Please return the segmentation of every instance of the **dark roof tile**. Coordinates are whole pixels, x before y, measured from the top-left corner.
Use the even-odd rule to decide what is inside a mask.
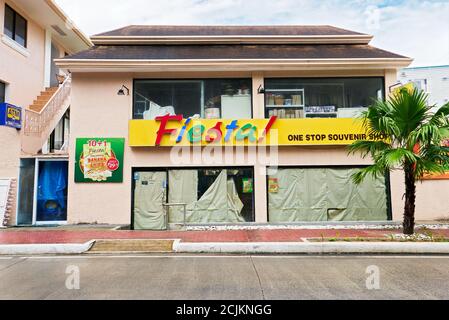
[[[337,59],[360,58],[407,58],[405,57],[367,45],[142,45],[126,46],[128,45],[112,46],[96,46],[88,50],[66,57],[66,59],[96,59],[153,60],[171,59],[175,60],[196,59],[295,59]]]
[[[152,26],[146,25],[133,25],[99,34],[95,36],[265,36],[270,36],[281,35],[290,36],[294,35],[305,36],[322,35],[326,36],[335,35],[364,35],[360,33],[331,26],[323,25],[308,25],[258,26],[170,26],[156,25]]]

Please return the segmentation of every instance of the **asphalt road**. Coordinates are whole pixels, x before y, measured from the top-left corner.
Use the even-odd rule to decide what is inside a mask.
[[[243,299],[256,300],[269,299],[449,299],[449,256],[372,256],[368,257],[354,256],[150,256],[51,256],[38,257],[0,257],[0,299],[179,299],[183,300],[226,299],[238,300]],[[378,284],[379,289],[373,289]]]

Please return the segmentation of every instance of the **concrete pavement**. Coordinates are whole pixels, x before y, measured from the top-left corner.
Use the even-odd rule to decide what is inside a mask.
[[[449,257],[445,256],[247,256],[185,256],[175,255],[153,256],[149,255],[131,256],[84,256],[0,257],[0,299],[188,299],[202,300],[207,299],[386,299],[449,299]],[[370,290],[366,288],[367,270],[371,266],[379,267],[379,290]],[[66,288],[67,279],[79,268],[80,290],[70,290]]]

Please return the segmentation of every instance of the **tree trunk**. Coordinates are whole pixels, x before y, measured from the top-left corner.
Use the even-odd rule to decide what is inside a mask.
[[[405,201],[404,214],[403,229],[403,233],[407,235],[414,235],[415,219],[415,205],[416,193],[415,176],[414,169],[413,165],[405,165]]]

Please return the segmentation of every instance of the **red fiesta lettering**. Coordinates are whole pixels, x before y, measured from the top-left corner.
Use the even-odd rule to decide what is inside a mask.
[[[177,132],[177,129],[167,129],[167,123],[170,121],[175,121],[180,122],[184,119],[182,115],[172,115],[166,114],[168,115],[156,117],[155,119],[156,121],[160,121],[160,126],[158,132],[157,130],[157,135],[155,144],[156,146],[160,146],[164,135],[171,135],[175,132]]]

